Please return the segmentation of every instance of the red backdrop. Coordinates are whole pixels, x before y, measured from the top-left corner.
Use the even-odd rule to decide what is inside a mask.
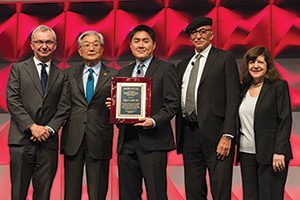
[[[79,64],[81,60],[77,53],[77,38],[79,34],[87,30],[92,29],[101,32],[105,38],[105,51],[103,60],[108,65],[118,69],[132,61],[128,45],[127,35],[132,28],[141,23],[152,26],[157,35],[157,47],[155,53],[158,57],[176,63],[194,50],[183,31],[192,18],[205,15],[213,18],[214,23],[215,37],[213,43],[216,47],[232,51],[236,55],[238,64],[246,50],[257,45],[263,45],[269,48],[276,61],[276,66],[283,78],[287,80],[289,84],[294,114],[293,130],[291,139],[295,158],[290,164],[290,171],[286,188],[285,199],[299,199],[300,177],[300,128],[297,123],[300,119],[300,31],[300,2],[296,0],[264,0],[256,1],[234,0],[108,0],[89,1],[69,0],[44,1],[24,0],[22,1],[0,1],[0,153],[0,199],[10,199],[9,164],[9,157],[7,145],[7,139],[9,119],[7,112],[5,91],[11,64],[28,58],[32,53],[30,47],[30,33],[37,25],[44,24],[51,27],[56,31],[58,38],[58,48],[55,54],[54,59],[60,68],[66,68],[70,66]],[[168,191],[169,199],[174,200],[184,199],[184,190],[182,160],[181,156],[177,156],[175,152],[171,152],[169,156],[168,175]],[[115,130],[114,147],[114,153],[111,165],[109,194],[107,199],[118,199],[117,169],[116,160],[116,143],[117,133]],[[63,166],[62,157],[60,157],[58,170],[52,192],[51,199],[58,200],[63,198]],[[233,199],[242,199],[241,184],[239,167],[234,167]],[[85,184],[83,190],[83,199],[87,199]],[[31,199],[32,190],[30,189],[27,199]]]

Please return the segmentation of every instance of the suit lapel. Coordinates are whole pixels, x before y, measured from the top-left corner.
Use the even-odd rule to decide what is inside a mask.
[[[41,85],[41,84],[39,76],[37,69],[33,60],[33,58],[31,58],[26,61],[25,62],[26,66],[25,69],[27,72],[29,76],[32,80],[33,82],[36,87],[36,88],[39,92],[42,97],[43,95]]]
[[[241,104],[250,86],[249,84],[243,84],[241,88],[240,97],[240,104]]]
[[[74,77],[78,86],[78,87],[82,93],[85,99],[85,96],[83,84],[84,84],[83,81],[83,77],[82,79],[84,66],[83,64],[78,68],[77,69],[75,73],[74,72]]]
[[[257,116],[257,114],[258,114],[264,98],[271,86],[271,84],[267,81],[265,81],[263,85],[259,95],[257,101],[255,108],[254,115],[254,128],[255,126],[255,120]]]
[[[204,80],[206,77],[209,71],[212,67],[208,67],[211,66],[213,66],[215,61],[216,61],[216,55],[214,47],[212,47],[208,55],[208,57],[205,64],[201,77],[199,86],[200,85],[201,85]]]
[[[133,63],[132,63],[128,66],[124,68],[124,70],[121,75],[121,76],[128,77],[132,77],[132,74],[135,66],[135,62]]]
[[[53,85],[57,78],[59,73],[57,68],[56,67],[52,62],[51,64],[48,79],[48,80],[45,93],[45,97],[47,96]]]
[[[145,77],[152,77],[153,75],[153,74],[156,70],[159,65],[159,63],[155,57],[153,57],[150,63],[146,72]]]
[[[146,72],[145,77],[151,77],[156,70],[159,65],[159,62],[158,61],[154,56],[150,63]],[[132,77],[132,75],[134,68],[136,64],[135,62],[134,62],[130,64],[122,70],[122,72],[121,76],[128,77]]]
[[[179,71],[178,78],[179,76],[180,82],[180,86],[182,83],[183,76],[187,68],[189,63],[193,56],[190,56],[189,58],[182,61],[182,63],[180,63],[180,66],[183,66],[178,69]]]
[[[110,76],[109,72],[106,66],[102,63],[101,66],[102,64],[100,72],[96,86],[94,93],[94,97],[108,80],[109,80]]]

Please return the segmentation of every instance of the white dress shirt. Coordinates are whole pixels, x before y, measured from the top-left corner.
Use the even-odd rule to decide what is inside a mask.
[[[206,61],[210,50],[212,47],[211,43],[210,45],[201,52],[198,52],[195,49],[195,54],[191,59],[187,67],[183,76],[181,90],[181,102],[182,112],[184,115],[185,111],[185,105],[187,89],[189,81],[190,74],[194,64],[195,64],[195,60],[197,55],[200,53],[201,55],[200,61],[199,63],[199,67],[196,85],[195,90],[195,104],[196,114],[197,112],[197,103],[198,89],[201,78]]]
[[[144,64],[143,70],[144,74],[145,75],[148,68],[153,57],[152,55],[151,57],[147,59],[143,62],[141,62],[137,60],[136,59],[136,63],[134,69],[132,73],[132,77],[137,77],[138,73],[137,75],[138,67],[140,64]]]
[[[41,80],[41,71],[42,67],[41,63],[43,63],[34,56],[33,59],[34,62],[37,70],[38,72],[39,77]],[[48,66],[44,69],[46,70],[48,77],[49,75],[51,64],[51,60],[48,61],[44,63]],[[51,135],[54,135],[55,133],[54,129],[51,127],[49,126],[45,126],[49,129],[51,130],[49,131]]]
[[[38,72],[39,76],[40,79],[41,77],[41,72],[42,66],[39,64],[44,62],[42,62],[35,57],[33,57],[34,62]],[[51,64],[51,60],[48,61],[44,63],[47,64],[47,67],[45,68],[48,76],[49,76],[49,73]]]
[[[89,73],[88,69],[91,68],[95,71],[93,72],[94,82],[94,90],[95,90],[99,76],[101,68],[101,62],[99,62],[99,63],[92,67],[88,67],[87,65],[84,66],[83,75],[83,84],[85,93],[86,95],[86,84],[88,77]]]

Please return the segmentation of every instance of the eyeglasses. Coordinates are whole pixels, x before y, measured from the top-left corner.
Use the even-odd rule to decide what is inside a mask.
[[[195,37],[197,34],[197,33],[201,34],[199,35],[204,37],[207,36],[208,33],[211,32],[211,29],[207,29],[203,28],[199,30],[195,30],[190,33],[191,37]]]
[[[81,47],[85,50],[87,50],[91,48],[92,46],[94,49],[98,49],[102,46],[100,42],[95,42],[91,43],[87,42],[83,42],[81,45]]]
[[[52,40],[45,40],[47,41],[40,40],[31,41],[33,42],[33,43],[39,46],[42,46],[44,43],[46,46],[50,46],[55,44],[56,42]]]

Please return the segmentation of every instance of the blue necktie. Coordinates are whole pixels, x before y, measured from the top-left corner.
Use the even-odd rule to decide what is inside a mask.
[[[41,72],[41,80],[40,78],[42,90],[43,96],[45,93],[46,88],[48,77],[48,75],[46,70],[47,64],[43,63],[40,63],[41,67],[42,65]]]
[[[86,99],[88,103],[89,105],[90,103],[94,93],[94,79],[93,74],[94,70],[91,68],[88,69],[89,72],[86,84]]]

